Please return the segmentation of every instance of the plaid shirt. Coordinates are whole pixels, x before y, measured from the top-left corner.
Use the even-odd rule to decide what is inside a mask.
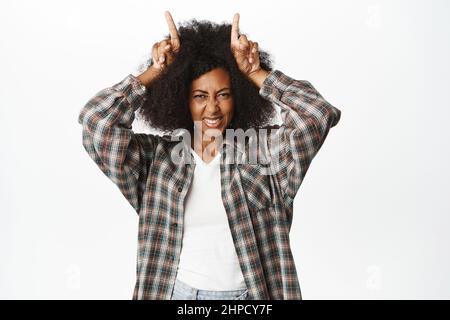
[[[280,107],[282,123],[276,128],[275,135],[269,134],[265,140],[270,155],[276,148],[278,156],[276,169],[267,175],[267,165],[250,163],[226,163],[231,153],[242,158],[248,157],[245,146],[227,139],[220,150],[222,157],[220,166],[222,198],[242,272],[249,292],[248,299],[302,299],[301,292],[290,244],[289,234],[293,216],[293,201],[311,162],[323,143],[330,129],[339,122],[341,112],[325,100],[308,81],[294,80],[278,70],[272,70],[260,88],[259,95]],[[171,153],[179,142],[173,140],[171,134],[163,136],[132,132],[132,124],[136,111],[145,101],[146,89],[134,75],[130,74],[120,82],[100,91],[81,109],[78,120],[82,127],[83,146],[104,174],[113,182],[139,215],[137,270],[133,299],[170,299],[175,281],[182,246],[184,201],[192,180],[195,167],[195,159],[189,164],[178,164],[171,160]],[[183,148],[180,153],[182,157],[193,156]]]

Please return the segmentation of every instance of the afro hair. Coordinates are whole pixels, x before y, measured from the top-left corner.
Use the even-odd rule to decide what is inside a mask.
[[[245,131],[250,128],[256,128],[264,126],[271,122],[275,111],[271,102],[259,96],[259,90],[238,68],[230,47],[231,24],[225,23],[219,24],[205,20],[199,21],[193,19],[179,25],[178,30],[181,46],[173,62],[163,70],[158,78],[153,81],[146,92],[146,98],[144,104],[139,110],[139,114],[144,122],[151,127],[169,133],[177,129],[183,128],[192,133],[194,126],[189,108],[189,91],[191,82],[207,72],[219,67],[223,68],[230,74],[231,88],[234,104],[234,115],[227,129],[241,129]],[[260,49],[260,64],[261,68],[268,71],[272,70],[270,54]],[[166,34],[165,39],[170,39],[170,35]],[[153,63],[152,58],[150,64],[150,67]]]

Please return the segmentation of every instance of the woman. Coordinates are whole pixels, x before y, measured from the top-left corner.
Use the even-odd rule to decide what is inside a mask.
[[[83,146],[99,167],[117,186],[139,215],[137,279],[132,299],[302,299],[296,269],[290,247],[289,236],[293,210],[293,201],[311,162],[323,143],[330,129],[339,122],[341,112],[326,101],[309,82],[292,79],[280,71],[272,69],[268,54],[258,49],[258,44],[239,33],[239,15],[235,14],[232,25],[193,20],[177,30],[170,13],[165,12],[170,34],[152,47],[152,65],[137,78],[130,74],[119,83],[96,94],[81,110],[78,121],[83,127]],[[162,136],[132,132],[132,123],[137,109],[150,126],[170,133]],[[274,112],[273,104],[280,106],[282,126],[269,126]],[[178,129],[183,129],[182,142],[175,133]],[[246,135],[242,139],[242,132],[255,132],[256,127],[257,135]],[[268,136],[265,129],[275,129]],[[257,162],[249,161],[256,154]]]

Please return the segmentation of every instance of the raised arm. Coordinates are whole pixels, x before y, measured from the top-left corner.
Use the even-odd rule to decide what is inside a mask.
[[[137,77],[130,74],[117,84],[102,90],[89,100],[79,113],[78,122],[83,126],[83,145],[89,155],[108,178],[114,182],[135,210],[139,213],[142,205],[142,200],[150,165],[151,165],[158,140],[158,136],[149,134],[137,134],[132,131],[132,123],[135,117],[135,111],[144,105],[147,89],[168,65],[173,62],[180,47],[180,42],[177,30],[170,13],[166,10],[165,15],[169,30],[170,38],[155,43],[152,48],[152,55],[153,63],[147,70]]]
[[[341,111],[327,102],[313,86],[307,81],[294,79],[278,70],[272,70],[264,80],[259,92],[262,97],[280,106],[282,125],[275,136],[269,135],[269,147],[272,153],[278,152],[277,158],[279,162],[275,167],[275,171],[287,205],[292,204],[294,198],[313,159],[325,141],[331,127],[336,126],[340,119]]]
[[[99,92],[86,103],[79,113],[78,121],[82,126],[82,142],[85,149],[101,170],[110,180],[114,182],[131,205],[139,213],[149,167],[154,153],[157,137],[152,135],[137,133],[132,132],[132,123],[135,117],[135,111],[143,105],[145,97],[145,88],[134,76],[130,74],[120,82]]]
[[[267,143],[272,157],[272,163],[268,170],[264,171],[265,174],[276,174],[286,205],[291,205],[312,160],[321,147],[331,127],[335,126],[340,120],[341,111],[327,102],[313,86],[307,81],[294,79],[277,70],[268,71],[261,68],[257,42],[249,41],[246,36],[239,34],[239,14],[234,14],[231,32],[230,47],[240,70],[259,90],[259,94],[264,98],[281,107],[282,126],[273,135],[269,133],[267,137]]]

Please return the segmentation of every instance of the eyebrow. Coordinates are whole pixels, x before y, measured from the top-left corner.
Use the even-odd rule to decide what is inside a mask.
[[[203,90],[197,89],[196,89],[191,92],[199,91],[203,93],[208,93],[208,92]],[[220,92],[224,90],[229,89],[228,87],[225,87],[221,89],[217,92]]]

